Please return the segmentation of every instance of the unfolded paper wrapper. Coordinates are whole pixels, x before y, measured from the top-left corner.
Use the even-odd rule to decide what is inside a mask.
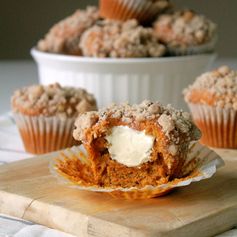
[[[218,168],[224,165],[224,161],[213,151],[206,147],[198,143],[191,143],[189,151],[188,156],[183,167],[182,174],[182,178],[177,178],[165,184],[154,186],[148,185],[142,188],[133,187],[129,188],[115,187],[102,187],[95,185],[91,185],[87,184],[82,180],[80,181],[76,180],[72,177],[70,177],[59,169],[59,165],[67,165],[67,162],[73,160],[79,160],[80,164],[85,167],[90,167],[90,162],[87,158],[86,152],[83,146],[77,146],[61,151],[58,156],[53,158],[50,163],[50,170],[53,175],[58,178],[59,182],[62,182],[68,186],[82,190],[92,191],[97,192],[105,192],[113,196],[113,197],[129,199],[143,199],[155,197],[164,195],[171,191],[172,189],[183,186],[186,186],[193,182],[197,182],[201,180],[211,178]]]

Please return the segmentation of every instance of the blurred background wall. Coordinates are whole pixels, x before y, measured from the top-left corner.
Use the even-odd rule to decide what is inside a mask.
[[[98,0],[43,0],[39,1],[35,0],[0,0],[0,59],[25,59],[30,58],[29,50],[48,30],[53,24],[66,16],[71,14],[76,8],[83,8],[87,5],[92,4],[98,4]],[[237,0],[170,0],[179,8],[190,8],[206,15],[219,25],[219,40],[217,48],[218,52],[221,57],[237,57],[237,13]]]

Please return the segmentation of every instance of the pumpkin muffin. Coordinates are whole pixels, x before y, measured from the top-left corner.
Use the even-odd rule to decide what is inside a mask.
[[[188,104],[195,122],[202,131],[203,135],[201,141],[202,143],[212,147],[223,148],[228,148],[237,149],[237,71],[231,69],[227,66],[223,66],[211,72],[205,73],[196,79],[196,81],[184,91],[185,100]]]
[[[94,96],[79,88],[63,87],[56,83],[47,86],[39,85],[35,85],[16,90],[13,95],[11,101],[13,114],[26,150],[28,152],[36,154],[40,154],[49,152],[72,146],[76,143],[72,136],[72,132],[75,120],[79,114],[87,111],[96,110],[96,102]]]
[[[181,170],[187,156],[190,142],[199,139],[201,134],[199,130],[192,122],[188,113],[176,110],[169,106],[165,107],[157,102],[144,101],[143,103],[136,105],[125,104],[113,105],[97,112],[87,112],[79,116],[75,123],[75,129],[73,133],[74,138],[83,144],[88,153],[86,163],[90,163],[90,170],[85,170],[81,167],[80,172],[76,172],[77,169],[78,159],[62,163],[57,167],[63,175],[74,180],[79,180],[86,185],[95,185],[107,188],[129,188],[134,187],[141,188],[150,185],[156,186],[182,176]]]
[[[158,17],[154,24],[154,29],[155,33],[161,42],[166,45],[171,55],[179,55],[196,54],[212,52],[214,49],[217,38],[217,26],[211,21],[204,16],[198,14],[191,10],[181,10],[183,11],[178,11],[168,14],[164,14]]]
[[[80,43],[80,47],[84,56],[95,57],[127,58],[148,57],[159,57],[165,54],[166,49],[158,40],[153,34],[152,28],[145,28],[139,25],[136,20],[130,20],[125,22],[108,20],[105,20],[98,23],[89,29],[84,32],[81,38]]]
[[[117,20],[125,21],[131,19],[136,19],[141,23],[149,23],[157,17],[157,15],[172,7],[169,1],[170,0],[139,0],[141,1],[133,0],[100,0],[100,8],[99,10],[102,17],[110,19]]]
[[[90,27],[99,19],[99,15],[98,11],[96,7],[87,7],[87,10],[78,10],[72,15],[62,20],[53,26],[46,35],[44,39],[41,39],[38,43],[37,48],[42,51],[46,52],[64,54],[81,55],[81,51],[79,47],[79,41],[81,36],[84,31]]]

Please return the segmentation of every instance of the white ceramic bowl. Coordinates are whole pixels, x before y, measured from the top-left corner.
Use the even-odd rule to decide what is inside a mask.
[[[113,102],[122,102],[127,101],[131,103],[139,103],[146,98],[155,101],[157,100],[165,104],[171,103],[174,107],[186,109],[182,94],[182,89],[192,82],[195,78],[209,68],[217,55],[213,54],[208,54],[189,56],[158,58],[138,58],[122,59],[104,58],[106,59],[61,55],[41,52],[33,48],[31,54],[37,63],[40,83],[45,84],[49,84],[54,82],[58,82],[63,85],[82,87],[94,94],[98,102],[99,107],[105,106]]]

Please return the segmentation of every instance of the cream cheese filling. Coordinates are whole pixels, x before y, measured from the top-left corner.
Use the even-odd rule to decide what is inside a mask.
[[[146,162],[150,160],[150,157],[155,138],[155,137],[145,134],[145,131],[139,131],[132,129],[127,126],[114,126],[110,134],[105,137],[109,144],[108,150],[111,158],[119,163],[124,165],[128,167],[134,167]]]

